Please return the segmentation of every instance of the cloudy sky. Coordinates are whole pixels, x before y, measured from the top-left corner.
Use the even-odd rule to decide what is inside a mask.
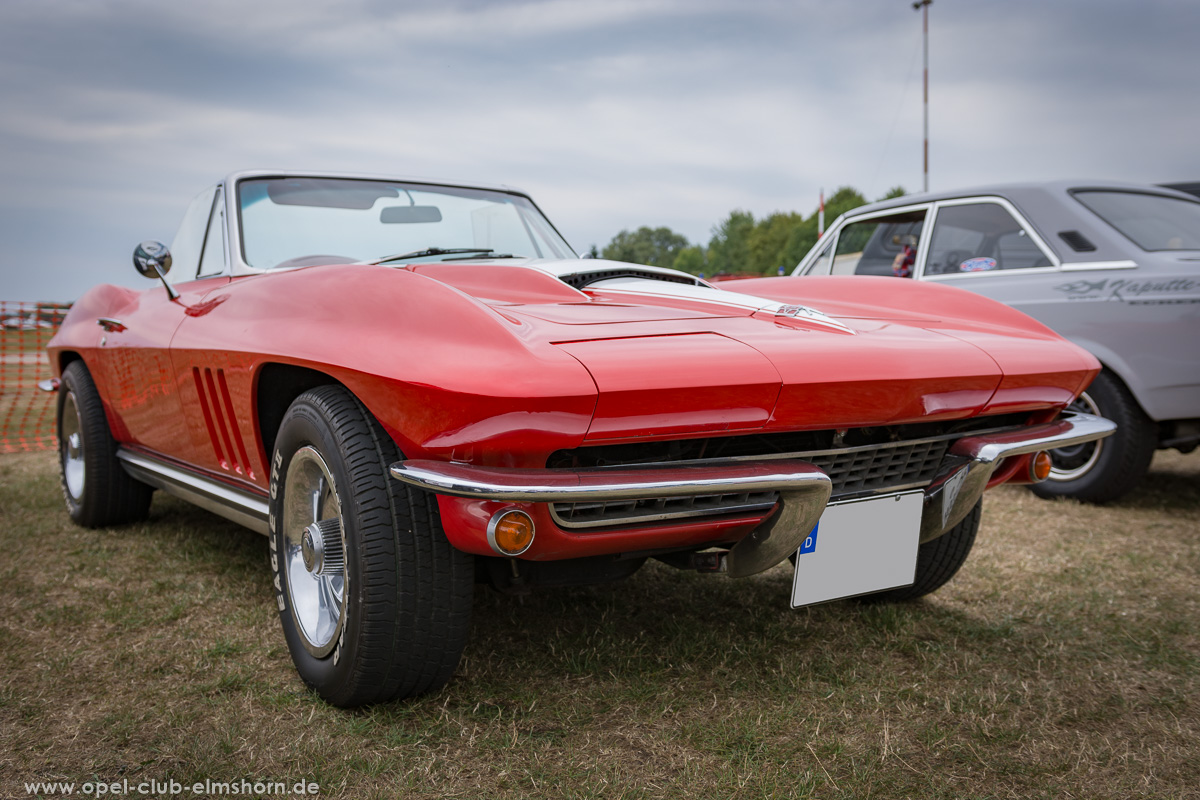
[[[73,299],[95,282],[146,285],[129,263],[132,249],[142,238],[170,241],[189,198],[230,171],[251,168],[346,170],[510,184],[529,191],[577,250],[606,243],[621,229],[665,225],[702,244],[731,209],[813,212],[819,191],[849,184],[874,199],[892,187],[921,188],[921,19],[908,0],[392,0],[189,0],[0,0],[0,299]],[[1087,177],[1153,182],[1200,179],[1200,3],[1190,0],[935,0],[930,13],[931,189],[994,181]]]

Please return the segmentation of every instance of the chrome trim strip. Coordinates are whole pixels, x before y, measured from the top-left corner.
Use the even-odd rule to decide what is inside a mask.
[[[391,475],[402,482],[441,494],[480,499],[535,502],[572,502],[677,497],[775,490],[790,491],[815,485],[830,486],[829,478],[812,465],[797,461],[790,462],[710,463],[704,465],[607,469],[520,469],[477,467],[463,464],[422,460],[396,462],[390,468]]]
[[[1130,269],[1137,268],[1138,264],[1132,260],[1117,260],[1119,261],[1096,262],[1070,262],[1062,264],[1061,269],[1063,271],[1111,270],[1116,269]]]
[[[658,282],[645,279],[626,277],[616,277],[591,283],[587,289],[646,297],[681,298],[720,305],[751,312],[762,312],[796,319],[851,335],[858,335],[855,329],[814,308],[771,300],[744,293],[730,291],[705,283],[701,285]],[[802,309],[789,313],[788,309]]]
[[[1043,267],[1035,267],[1004,269],[986,270],[975,272],[941,273],[937,274],[924,274],[921,280],[939,282],[945,280],[973,280],[1001,275],[1014,275],[1049,274],[1061,272],[1061,267],[1049,266]]]
[[[131,451],[123,447],[118,449],[117,456],[126,472],[133,478],[221,516],[261,534],[268,535],[268,503],[265,497],[221,483],[147,455]]]

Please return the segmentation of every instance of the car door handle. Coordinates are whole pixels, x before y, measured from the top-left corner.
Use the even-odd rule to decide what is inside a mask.
[[[126,330],[126,326],[120,321],[113,318],[101,317],[97,319],[97,324],[107,332],[122,332]]]

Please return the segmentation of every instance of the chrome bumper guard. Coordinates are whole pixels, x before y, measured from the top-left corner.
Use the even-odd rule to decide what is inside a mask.
[[[937,475],[926,488],[920,542],[924,543],[937,538],[959,523],[972,509],[1003,459],[1094,441],[1111,435],[1117,428],[1115,423],[1102,417],[1076,412],[1064,412],[1052,422],[1001,433],[966,437],[955,442],[940,467]]]
[[[833,490],[829,476],[805,461],[793,459],[771,461],[738,461],[634,467],[579,469],[507,469],[425,460],[400,461],[390,466],[391,475],[404,483],[439,494],[478,499],[546,503],[696,496],[727,492],[779,491],[780,501],[778,510],[728,552],[727,573],[737,578],[766,570],[795,552],[821,516]],[[1117,427],[1110,420],[1086,414],[1065,412],[1056,421],[1003,433],[966,437],[955,442],[926,491],[920,541],[927,542],[945,533],[970,513],[1003,458],[1083,443],[1110,435]]]

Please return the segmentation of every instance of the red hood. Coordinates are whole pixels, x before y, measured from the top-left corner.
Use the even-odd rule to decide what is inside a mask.
[[[587,439],[628,439],[649,434],[692,433],[804,427],[849,427],[962,417],[1067,405],[1099,369],[1091,356],[1019,312],[969,292],[889,278],[788,278],[738,281],[718,287],[633,278],[602,280],[577,290],[554,275],[564,262],[551,262],[550,267],[518,264],[429,264],[409,268],[472,296],[515,325],[522,339],[552,346],[575,357],[591,375],[600,394]],[[613,262],[568,262],[575,269],[614,270]]]

